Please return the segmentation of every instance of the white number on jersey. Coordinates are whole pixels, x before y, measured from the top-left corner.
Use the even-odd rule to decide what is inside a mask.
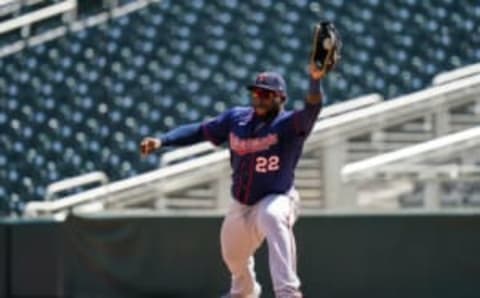
[[[278,156],[274,155],[269,157],[268,158],[260,156],[256,158],[256,164],[255,168],[256,172],[263,173],[280,170],[279,169],[279,164],[280,160]]]

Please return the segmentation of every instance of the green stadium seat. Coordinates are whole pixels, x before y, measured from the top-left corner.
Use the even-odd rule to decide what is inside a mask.
[[[307,86],[305,67],[308,62],[309,48],[313,24],[323,19],[332,20],[337,24],[344,40],[343,58],[334,75],[325,80],[329,104],[376,91],[388,98],[426,87],[436,73],[479,61],[480,57],[480,35],[472,34],[480,24],[480,5],[474,1],[401,1],[361,0],[357,1],[331,0],[318,3],[305,0],[268,1],[165,1],[155,2],[137,12],[113,19],[107,23],[77,32],[72,31],[65,36],[0,59],[0,89],[4,95],[6,109],[0,112],[0,125],[7,127],[0,136],[0,144],[9,152],[0,156],[0,161],[13,158],[20,161],[0,169],[1,179],[10,182],[0,187],[0,197],[7,196],[12,204],[0,203],[0,208],[17,208],[26,200],[40,200],[45,193],[45,186],[57,179],[73,176],[93,170],[104,170],[112,181],[157,167],[158,155],[142,161],[136,152],[140,136],[160,133],[184,123],[206,119],[234,104],[249,105],[249,96],[244,87],[258,71],[275,69],[285,75],[289,88],[289,107],[300,106]],[[21,149],[29,153],[24,163],[17,155]]]

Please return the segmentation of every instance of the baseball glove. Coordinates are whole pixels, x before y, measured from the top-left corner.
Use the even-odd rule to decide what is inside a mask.
[[[312,51],[310,61],[311,59],[311,63],[315,64],[318,69],[326,73],[333,69],[338,62],[340,58],[340,51],[342,46],[342,42],[339,34],[336,28],[333,23],[326,21],[320,23],[316,25],[314,31]]]

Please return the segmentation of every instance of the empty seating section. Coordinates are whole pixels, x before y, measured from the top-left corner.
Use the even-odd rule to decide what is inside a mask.
[[[306,72],[313,24],[322,19],[332,19],[338,26],[344,40],[343,61],[325,83],[330,103],[377,91],[388,98],[428,86],[436,73],[472,63],[480,60],[480,36],[474,33],[480,25],[480,2],[444,0],[436,1],[391,1],[369,0],[350,1],[332,0],[312,3],[305,0],[271,1],[208,0],[178,1],[164,0],[150,4],[147,8],[84,31],[72,32],[59,39],[27,49],[1,59],[0,140],[0,208],[20,208],[23,201],[43,199],[46,185],[57,180],[96,170],[105,171],[112,181],[158,167],[158,156],[142,160],[136,151],[141,137],[161,132],[183,123],[202,120],[218,113],[235,104],[247,105],[250,99],[244,87],[258,71],[273,69],[285,74],[289,88],[289,107],[300,107],[307,85]]]

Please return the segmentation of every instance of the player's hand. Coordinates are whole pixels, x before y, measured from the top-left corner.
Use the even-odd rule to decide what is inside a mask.
[[[162,144],[161,145],[161,140],[153,137],[147,137],[143,139],[140,145],[140,152],[142,156],[146,156],[151,153],[160,148]]]
[[[323,79],[326,74],[326,72],[318,68],[315,64],[316,63],[310,63],[309,66],[309,70],[311,78],[315,80]]]

